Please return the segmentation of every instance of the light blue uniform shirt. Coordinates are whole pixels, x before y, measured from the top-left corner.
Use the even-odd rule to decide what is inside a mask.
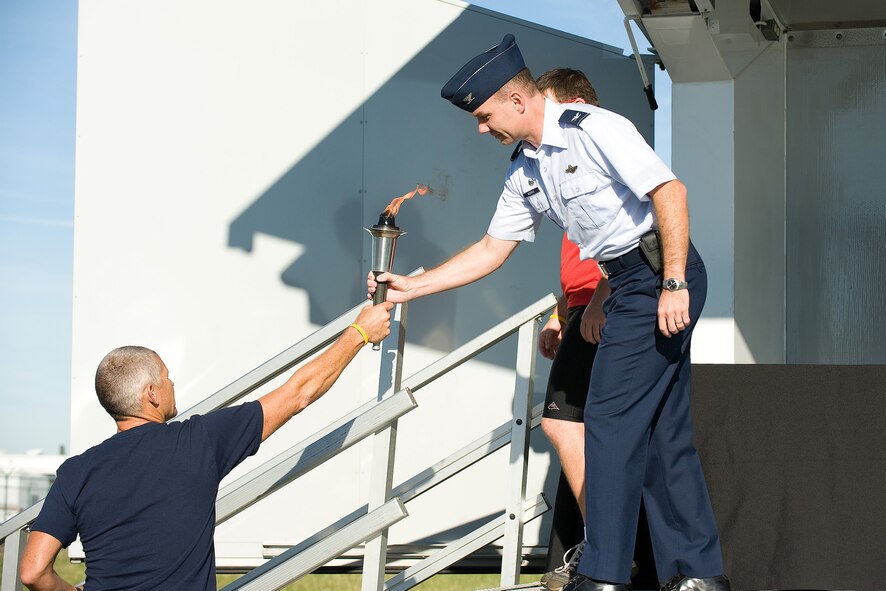
[[[559,104],[546,99],[542,144],[536,149],[525,143],[510,167],[495,213],[487,231],[492,237],[505,240],[533,241],[543,214],[567,232],[569,239],[579,246],[581,259],[611,260],[635,248],[641,236],[655,226],[653,206],[647,192],[676,177],[645,141],[630,121],[615,113],[587,104]]]

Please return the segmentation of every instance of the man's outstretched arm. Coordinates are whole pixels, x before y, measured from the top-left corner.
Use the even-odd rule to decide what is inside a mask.
[[[367,342],[380,342],[390,333],[390,314],[393,304],[387,302],[376,306],[368,305],[362,309],[355,322],[367,335],[349,326],[335,342],[321,354],[299,369],[281,386],[259,399],[264,414],[262,436],[263,441],[289,420],[327,392],[339,377],[344,369]]]

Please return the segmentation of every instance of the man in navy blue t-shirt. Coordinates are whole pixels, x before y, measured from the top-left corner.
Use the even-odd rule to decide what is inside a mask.
[[[166,423],[177,414],[174,387],[165,364],[155,352],[142,347],[122,347],[107,354],[96,371],[96,391],[101,404],[117,423],[118,432],[106,441],[64,462],[34,524],[22,559],[21,580],[32,591],[81,589],[64,582],[52,567],[57,554],[79,535],[86,555],[87,591],[116,590],[216,590],[214,545],[215,503],[220,480],[287,421],[325,393],[365,343],[381,341],[390,331],[390,303],[364,307],[353,325],[329,349],[294,373],[286,383],[256,401],[196,416],[182,422]]]

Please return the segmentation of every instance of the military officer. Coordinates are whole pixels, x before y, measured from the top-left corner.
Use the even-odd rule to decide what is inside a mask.
[[[584,257],[599,261],[612,293],[603,307],[607,317],[592,374],[585,414],[586,508],[587,544],[576,574],[563,591],[621,591],[630,589],[630,570],[641,496],[645,500],[657,570],[666,591],[730,591],[723,569],[718,533],[697,453],[693,445],[689,407],[690,337],[706,298],[706,275],[703,262],[690,242],[686,189],[625,118],[592,105],[556,104],[540,94],[512,34],[506,35],[500,44],[471,59],[442,87],[442,97],[475,117],[480,134],[488,133],[503,144],[524,142],[508,171],[495,213],[484,238],[441,265],[415,278],[383,273],[377,280],[388,283],[388,300],[400,302],[468,284],[496,270],[522,241],[532,241],[543,216],[565,229]],[[370,274],[368,285],[371,294],[377,285]]]

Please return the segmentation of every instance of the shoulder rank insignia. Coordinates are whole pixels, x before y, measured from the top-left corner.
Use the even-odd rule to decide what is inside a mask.
[[[522,149],[522,140],[517,143],[517,144],[511,156],[510,157],[510,161],[514,161],[517,158],[520,153]]]
[[[589,116],[589,113],[575,110],[567,109],[562,114],[558,122],[564,125],[580,126],[584,119]]]

